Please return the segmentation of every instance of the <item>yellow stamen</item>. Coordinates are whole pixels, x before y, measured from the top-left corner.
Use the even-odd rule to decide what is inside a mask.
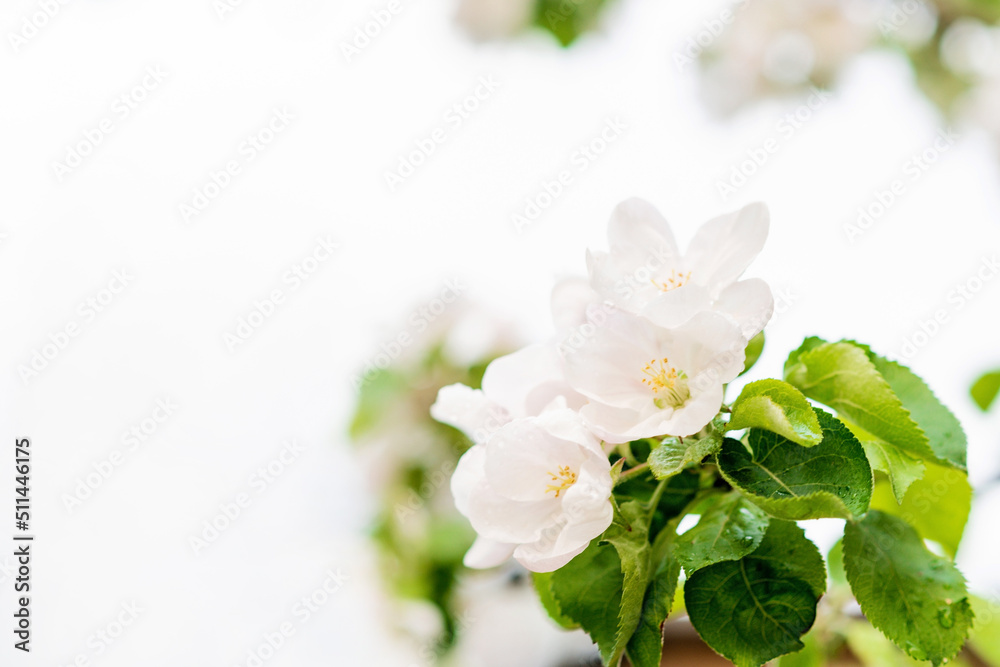
[[[658,408],[679,407],[690,397],[690,393],[686,374],[670,366],[667,357],[660,360],[653,359],[641,370],[645,377],[641,381],[654,393],[654,403]]]
[[[548,472],[551,478],[555,482],[561,482],[557,485],[548,485],[545,492],[546,494],[553,491],[555,492],[555,498],[559,498],[561,493],[575,484],[577,480],[577,474],[571,470],[568,466],[560,466],[557,473]]]
[[[658,281],[652,278],[651,281],[661,292],[668,292],[684,285],[690,280],[691,274],[691,270],[685,273],[674,270],[671,270],[671,276],[665,281]]]

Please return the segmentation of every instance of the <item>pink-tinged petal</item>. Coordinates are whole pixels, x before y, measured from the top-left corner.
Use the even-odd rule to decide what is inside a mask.
[[[680,326],[684,324],[697,314],[711,308],[712,304],[711,296],[708,289],[700,284],[689,283],[683,286],[664,292],[660,292],[646,304],[642,311],[642,315],[661,327],[671,328]]]
[[[463,562],[468,567],[476,569],[486,569],[498,566],[508,560],[513,554],[517,545],[493,541],[482,537],[478,537],[465,555]]]
[[[692,272],[692,281],[708,287],[713,297],[717,297],[722,290],[736,280],[746,269],[763,247],[769,229],[769,214],[766,206],[755,202],[735,212],[714,218],[700,227],[691,243],[685,256],[685,264]]]
[[[562,361],[554,345],[540,342],[494,360],[487,368],[482,383],[484,393],[492,401],[506,409],[512,417],[537,416],[558,397],[564,397],[568,405],[575,407],[583,404],[584,398],[570,388],[565,378]]]
[[[758,278],[754,278],[736,282],[723,290],[713,307],[715,311],[722,313],[732,318],[740,328],[743,336],[748,340],[761,331],[771,319],[774,309],[774,301],[772,293],[766,282]]]
[[[463,516],[468,516],[470,499],[480,486],[485,485],[485,448],[481,445],[474,445],[460,458],[451,479],[450,485],[456,508]]]
[[[429,408],[433,419],[457,428],[462,431],[477,443],[485,441],[489,434],[511,420],[511,416],[507,411],[486,397],[485,393],[460,384],[454,384],[443,387],[439,390],[436,402]]]
[[[552,486],[559,488],[565,480],[559,477],[560,469],[567,469],[573,476],[582,462],[585,450],[578,444],[553,437],[537,424],[535,420],[525,419],[512,422],[495,434],[486,446],[485,473],[490,487],[498,494],[506,498],[518,501],[544,501],[556,498],[555,492],[549,490]]]

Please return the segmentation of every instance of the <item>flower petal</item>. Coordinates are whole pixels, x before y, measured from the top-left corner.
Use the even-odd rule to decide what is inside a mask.
[[[653,279],[682,271],[681,258],[669,224],[651,204],[639,199],[629,199],[616,207],[608,226],[609,252],[587,252],[587,262],[591,285],[601,297],[632,312],[639,312],[646,303],[660,293]]]
[[[736,378],[743,368],[747,342],[734,322],[721,314],[709,311],[699,314],[683,327],[676,329],[675,345],[685,353],[677,356],[691,378],[691,388],[696,388],[705,383],[725,384]]]
[[[544,532],[540,539],[532,543],[520,545],[514,552],[515,559],[530,570],[538,572],[551,571],[563,566],[584,550],[592,540],[606,531],[613,521],[613,508],[608,499],[611,491],[610,476],[606,484],[596,483],[590,480],[582,480],[572,488],[564,501],[564,518],[562,523]]]
[[[517,420],[506,426],[493,436],[486,447],[485,474],[490,486],[497,494],[516,501],[543,501],[555,499],[555,495],[548,490],[551,486],[559,487],[561,482],[557,478],[561,468],[569,468],[574,475],[582,462],[586,451],[578,444],[551,436],[532,419]]]
[[[774,301],[772,293],[766,282],[758,278],[754,278],[736,282],[724,289],[714,305],[714,309],[732,318],[740,328],[743,336],[748,340],[761,331],[771,318],[774,310]]]
[[[554,345],[548,342],[530,345],[515,352],[496,359],[490,363],[485,372],[482,383],[484,393],[493,401],[507,410],[512,417],[534,416],[540,414],[558,397],[564,397],[569,407],[579,407],[586,400],[570,387],[565,380],[562,361]]]
[[[467,515],[473,527],[479,535],[498,541],[519,544],[538,540],[546,529],[550,527],[560,516],[560,502],[551,496],[549,500],[529,501],[517,501],[499,494],[487,482],[475,489],[469,500]]]
[[[760,203],[753,203],[735,212],[714,218],[700,227],[691,243],[685,256],[685,265],[691,268],[693,281],[708,288],[713,297],[718,297],[722,290],[737,279],[760,252],[768,234],[769,218],[767,207]]]
[[[566,565],[574,558],[585,550],[589,543],[586,543],[573,550],[555,555],[551,555],[549,550],[539,548],[534,544],[519,545],[514,552],[514,558],[529,571],[541,573],[546,573],[555,571]]]
[[[698,313],[709,309],[713,303],[708,288],[698,284],[690,283],[666,292],[661,292],[649,301],[641,311],[642,315],[661,327],[671,328],[683,325]]]
[[[675,410],[668,419],[662,420],[658,423],[653,419],[648,420],[644,423],[639,425],[636,430],[654,431],[657,435],[662,434],[683,437],[694,435],[711,422],[718,413],[724,398],[724,393],[722,385],[718,383],[714,383],[701,392],[696,393],[681,407]]]
[[[610,465],[602,448],[599,440],[585,425],[576,410],[566,409],[562,410],[553,410],[540,416],[536,420],[536,424],[552,436],[576,444],[589,452],[590,456],[583,454],[584,459],[591,458],[595,455],[605,464],[610,472]]]
[[[502,407],[486,397],[485,393],[462,384],[453,384],[440,388],[437,399],[430,409],[430,413],[435,420],[452,426],[462,431],[477,443],[484,442],[490,434],[511,419],[510,414]]]
[[[581,414],[590,427],[607,442],[617,444],[643,438],[670,435],[684,437],[697,433],[715,417],[723,401],[722,383],[713,383],[700,392],[694,393],[681,408],[640,412],[591,403],[581,410]]]
[[[636,248],[648,251],[653,248],[661,250],[666,257],[677,258],[680,254],[669,223],[651,203],[639,198],[630,198],[617,205],[612,214],[608,227],[609,246],[613,252],[619,249]]]
[[[478,537],[465,555],[463,561],[466,566],[475,569],[486,569],[498,566],[508,560],[513,554],[517,545],[493,541],[483,537]]]
[[[485,448],[481,445],[474,445],[461,456],[451,477],[450,485],[456,508],[463,516],[469,516],[469,500],[479,487],[485,483]]]
[[[602,326],[595,326],[590,336],[581,342],[567,341],[561,347],[564,356],[567,381],[576,390],[590,399],[618,407],[630,407],[638,409],[639,405],[650,399],[649,392],[642,384],[642,368],[653,358],[661,357],[657,333],[661,330],[646,319],[617,310],[609,316]]]
[[[613,444],[621,444],[642,437],[651,437],[661,434],[653,433],[643,436],[633,436],[632,434],[641,418],[638,410],[630,408],[622,408],[596,402],[592,402],[581,408],[580,413],[588,427],[606,442]]]

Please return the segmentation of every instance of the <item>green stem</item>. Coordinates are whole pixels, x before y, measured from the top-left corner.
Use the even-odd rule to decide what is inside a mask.
[[[648,503],[644,507],[650,511],[650,520],[652,517],[652,513],[658,505],[659,502],[669,481],[669,478],[659,481],[655,490]]]
[[[619,476],[618,481],[619,485],[645,472],[649,469],[649,463],[642,463],[625,471]]]

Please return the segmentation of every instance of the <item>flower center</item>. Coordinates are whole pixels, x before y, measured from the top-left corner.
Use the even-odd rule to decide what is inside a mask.
[[[652,284],[663,292],[667,292],[685,285],[689,280],[691,276],[691,271],[683,273],[672,269],[670,277],[665,281],[659,281],[651,279]]]
[[[554,492],[555,498],[559,498],[562,492],[574,485],[577,480],[577,474],[571,470],[568,466],[559,466],[558,473],[546,472],[556,484],[547,486],[545,493]]]
[[[654,396],[654,404],[661,409],[668,407],[677,408],[684,404],[690,396],[687,376],[684,371],[678,371],[670,365],[667,358],[659,360],[651,360],[642,370],[644,377],[642,381],[652,392]]]

